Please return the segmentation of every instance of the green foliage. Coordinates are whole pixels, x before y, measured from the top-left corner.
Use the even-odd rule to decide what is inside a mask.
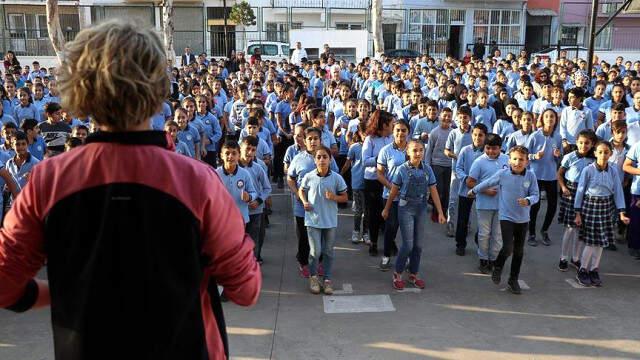
[[[244,1],[235,4],[232,8],[229,15],[229,19],[237,24],[240,24],[245,26],[254,25],[255,23],[256,17],[253,10],[250,6],[248,2]]]

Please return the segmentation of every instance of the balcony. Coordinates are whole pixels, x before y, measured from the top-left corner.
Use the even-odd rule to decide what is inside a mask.
[[[349,8],[360,9],[369,8],[371,5],[371,0],[271,0],[272,7],[297,7],[320,8]]]

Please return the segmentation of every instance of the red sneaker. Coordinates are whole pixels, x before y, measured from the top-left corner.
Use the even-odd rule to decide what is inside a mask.
[[[323,277],[324,275],[324,269],[322,263],[319,263],[318,268],[318,276]]]
[[[416,274],[413,274],[409,275],[409,281],[412,285],[416,287],[416,288],[423,289],[425,288],[425,283],[423,279],[418,278]]]
[[[305,278],[309,278],[310,276],[310,271],[308,265],[303,265],[305,266],[299,265],[299,272],[301,277]]]
[[[394,272],[393,277],[393,288],[397,290],[403,290],[405,287],[405,283],[402,279],[401,274],[398,274]]]

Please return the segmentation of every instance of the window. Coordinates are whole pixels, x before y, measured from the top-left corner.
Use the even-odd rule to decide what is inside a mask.
[[[283,23],[267,22],[266,25],[266,40],[273,41],[288,42],[288,31],[289,31],[287,23]]]
[[[490,44],[493,40],[498,44],[517,44],[521,43],[520,38],[520,29],[521,25],[520,21],[521,11],[517,10],[476,10],[474,13],[474,32],[473,41],[480,37],[484,40],[485,44]]]
[[[581,31],[581,27],[571,26],[563,26],[561,32],[561,37],[560,41],[561,45],[577,45],[578,41],[578,35]]]
[[[289,46],[287,45],[281,45],[281,50],[283,55],[284,54],[285,56],[289,56]]]
[[[602,3],[601,10],[602,14],[609,15],[615,13],[615,12],[618,8],[620,4],[618,3]]]
[[[409,34],[406,35],[406,47],[410,49],[436,57],[444,57],[448,51],[449,33],[452,22],[458,22],[465,17],[465,10],[433,9],[435,10],[410,10],[409,17]]]
[[[359,23],[336,23],[336,29],[339,30],[362,30],[363,28],[363,24]]]
[[[603,29],[601,33],[596,37],[595,42],[595,48],[599,50],[606,50],[611,49],[611,44],[612,30],[611,25],[608,25],[607,27]]]
[[[348,62],[356,62],[356,48],[336,48],[332,47],[331,49],[334,54],[336,59],[343,59]]]

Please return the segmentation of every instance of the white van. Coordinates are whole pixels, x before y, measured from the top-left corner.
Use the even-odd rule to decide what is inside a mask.
[[[285,59],[289,59],[290,48],[288,43],[272,41],[268,41],[250,40],[245,50],[245,55],[247,59],[251,56],[256,48],[261,48],[261,58],[264,60],[275,61],[279,61]]]

